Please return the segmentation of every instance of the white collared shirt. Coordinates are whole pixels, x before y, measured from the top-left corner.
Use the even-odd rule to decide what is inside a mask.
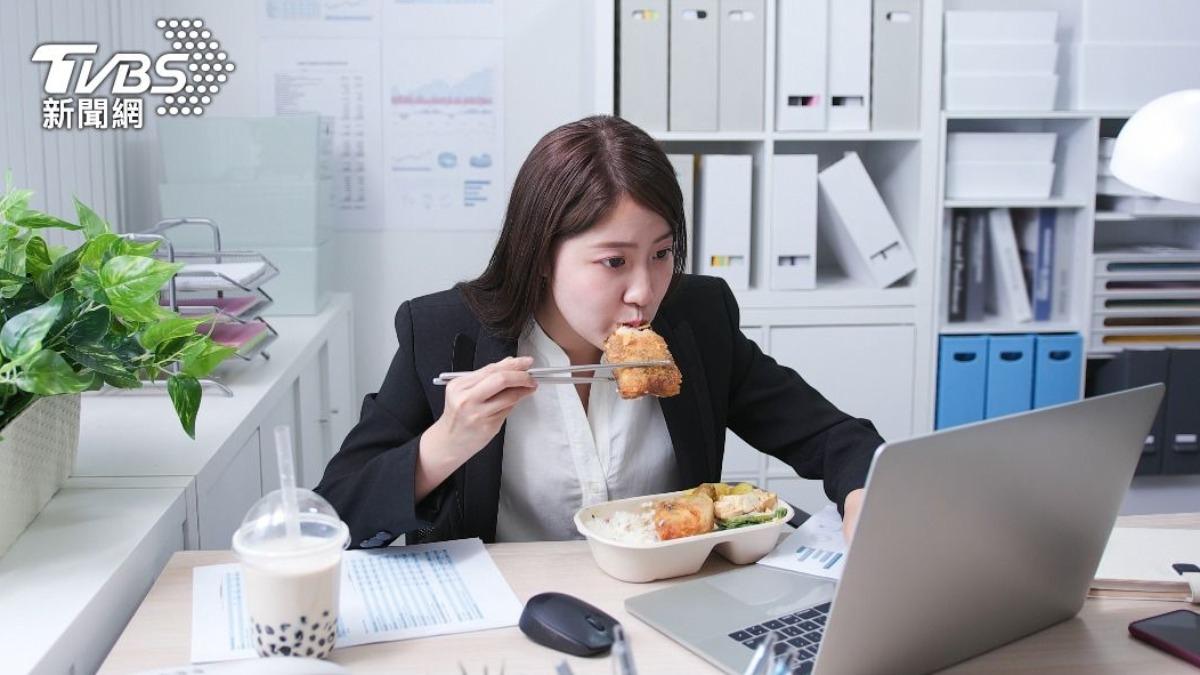
[[[496,536],[497,542],[580,539],[572,518],[577,509],[609,500],[670,491],[678,481],[678,469],[659,400],[653,396],[630,400],[620,399],[615,385],[593,384],[586,413],[574,384],[544,384],[514,407],[506,421]],[[518,341],[517,355],[533,357],[533,367],[571,365],[566,354],[534,320]]]

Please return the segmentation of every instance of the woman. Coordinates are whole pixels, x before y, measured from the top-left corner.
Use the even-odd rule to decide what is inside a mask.
[[[856,520],[869,463],[881,439],[870,423],[840,412],[792,370],[778,364],[741,333],[736,299],[722,279],[682,274],[687,247],[681,191],[664,151],[645,132],[618,117],[594,116],[557,128],[540,140],[522,166],[513,187],[503,228],[488,266],[478,279],[401,304],[395,319],[399,347],[379,392],[366,396],[360,419],[328,466],[318,488],[349,525],[355,547],[384,546],[403,533],[409,543],[478,536],[486,542],[575,538],[572,514],[582,505],[719,481],[727,426],[753,446],[789,464],[804,478],[823,478],[827,495],[842,509],[848,537]],[[539,384],[526,371],[533,366],[600,363],[603,340],[619,326],[647,322],[665,339],[684,378],[681,394],[670,398],[618,399],[613,386]],[[475,371],[442,387],[431,383],[440,371]]]

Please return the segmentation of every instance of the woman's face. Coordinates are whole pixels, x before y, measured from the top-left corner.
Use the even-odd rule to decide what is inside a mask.
[[[558,248],[548,282],[551,292],[538,316],[543,328],[567,350],[583,348],[585,343],[600,350],[607,337],[621,325],[640,325],[653,319],[672,279],[674,266],[672,229],[664,218],[624,194],[608,217],[584,232],[562,242]]]

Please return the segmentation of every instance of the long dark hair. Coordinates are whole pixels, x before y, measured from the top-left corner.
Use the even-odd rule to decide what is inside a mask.
[[[660,145],[638,126],[618,117],[598,114],[558,127],[541,138],[522,165],[511,192],[503,227],[487,268],[478,278],[458,285],[477,317],[496,335],[516,340],[548,291],[542,276],[552,268],[552,257],[561,241],[583,232],[606,217],[624,194],[665,219],[674,235],[674,284],[683,270],[687,249],[682,194],[672,166]]]

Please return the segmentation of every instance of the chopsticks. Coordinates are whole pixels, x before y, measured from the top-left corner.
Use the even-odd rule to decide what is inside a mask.
[[[539,382],[556,384],[567,383],[583,383],[610,382],[615,379],[611,371],[617,368],[667,366],[672,364],[671,360],[652,360],[610,364],[587,364],[571,366],[530,368],[527,372]],[[476,371],[454,371],[440,373],[438,377],[433,379],[433,385],[445,385],[451,380],[469,375]],[[573,377],[569,373],[605,371],[605,375]]]

